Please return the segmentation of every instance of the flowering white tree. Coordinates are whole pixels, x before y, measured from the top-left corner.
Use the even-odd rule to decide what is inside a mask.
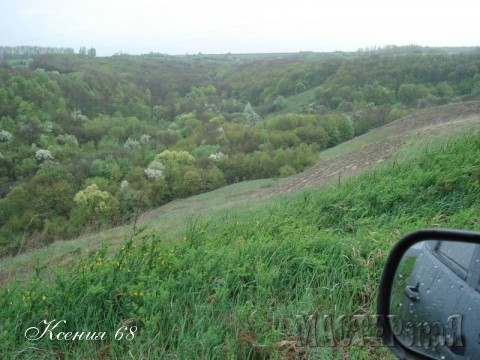
[[[145,174],[149,180],[154,180],[160,178],[164,176],[164,171],[165,167],[161,162],[157,160],[153,160],[144,171]]]
[[[146,176],[149,180],[154,180],[162,177],[163,175],[163,171],[155,169],[149,168],[148,168],[144,170],[144,172]]]
[[[124,149],[125,148],[129,150],[132,150],[140,148],[140,143],[138,140],[134,139],[128,138],[124,145]]]
[[[13,136],[10,132],[3,130],[1,131],[0,132],[0,142],[7,142],[11,141],[11,140]]]
[[[226,156],[221,152],[217,152],[219,153],[214,153],[210,154],[209,159],[213,161],[214,162],[215,162],[222,158]]]
[[[143,144],[145,144],[149,142],[150,140],[150,135],[145,134],[141,136],[140,141]]]
[[[120,184],[120,189],[121,191],[125,191],[129,186],[129,182],[126,180],[122,180]]]
[[[53,160],[53,155],[52,157],[50,150],[40,149],[36,151],[35,156],[38,162],[43,162],[47,160]]]
[[[162,162],[158,161],[160,160],[154,160],[149,163],[148,168],[154,169],[157,170],[164,171],[165,167]]]
[[[247,127],[251,126],[257,122],[261,119],[260,117],[254,110],[250,103],[248,102],[245,107],[243,113],[244,118],[245,116],[245,124]]]
[[[84,122],[88,120],[88,117],[82,114],[80,110],[74,110],[71,115],[74,120],[77,120],[81,122]]]

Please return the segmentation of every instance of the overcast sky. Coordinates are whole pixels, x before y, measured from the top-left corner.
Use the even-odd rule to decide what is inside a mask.
[[[245,0],[241,1],[223,0],[167,0],[0,0],[0,46],[31,45],[63,47],[73,47],[77,53],[80,46],[95,47],[99,56],[107,56],[119,52],[138,54],[153,52],[172,54],[219,53],[238,53],[354,50],[373,46],[417,44],[427,46],[480,46],[480,31],[477,1],[458,0],[454,1],[406,0],[393,2],[385,0],[354,1],[348,0],[292,0],[285,2],[278,0]]]

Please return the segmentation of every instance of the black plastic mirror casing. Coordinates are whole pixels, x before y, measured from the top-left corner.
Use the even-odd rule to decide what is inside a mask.
[[[383,270],[378,291],[377,304],[377,317],[378,315],[377,327],[378,331],[384,342],[395,355],[401,359],[422,359],[431,360],[432,358],[415,352],[401,344],[393,334],[390,322],[388,318],[390,314],[390,298],[396,271],[403,256],[410,247],[416,243],[428,240],[444,240],[460,242],[475,243],[480,244],[480,232],[464,231],[444,229],[423,229],[408,234],[401,238],[393,247],[388,257]]]

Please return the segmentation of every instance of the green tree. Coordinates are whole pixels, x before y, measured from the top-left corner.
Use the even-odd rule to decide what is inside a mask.
[[[287,164],[287,165],[282,166],[279,170],[279,176],[282,177],[288,177],[296,174],[296,173],[295,169],[291,166]]]
[[[95,225],[99,225],[112,218],[115,213],[116,208],[116,204],[111,194],[105,191],[101,191],[96,183],[93,183],[85,188],[84,190],[80,190],[74,197],[74,201],[77,205],[77,209],[81,211],[77,214],[87,222]]]
[[[161,178],[154,181],[149,182],[147,186],[146,196],[146,200],[149,202],[149,206],[153,207],[157,207],[165,204],[171,197],[171,193],[169,185],[165,179]]]
[[[196,170],[192,169],[186,171],[183,175],[181,181],[178,182],[178,187],[174,185],[174,191],[181,196],[185,196],[199,193],[202,190],[203,186],[202,178]]]
[[[418,103],[418,101],[424,98],[428,95],[428,90],[423,85],[411,84],[402,84],[399,89],[398,94],[398,99],[403,103],[407,105],[414,105]]]
[[[216,166],[214,165],[205,169],[201,169],[200,173],[202,180],[203,185],[204,183],[204,190],[208,191],[213,190],[219,188],[225,184],[225,178],[221,170]]]
[[[303,126],[295,129],[295,134],[301,142],[308,144],[317,144],[322,149],[326,148],[328,143],[328,135],[324,128],[320,126]]]
[[[195,158],[189,153],[186,151],[166,150],[161,153],[155,156],[155,160],[156,160],[165,165],[166,167],[178,165],[193,165],[195,162]]]

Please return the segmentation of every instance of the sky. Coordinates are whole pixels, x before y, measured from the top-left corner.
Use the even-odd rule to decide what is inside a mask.
[[[480,27],[478,23],[478,5],[472,0],[443,1],[419,0],[390,1],[386,0],[328,0],[290,0],[285,2],[280,0],[246,0],[240,1],[222,0],[0,0],[0,46],[35,45],[39,46],[72,47],[77,53],[81,46],[97,48],[97,56],[109,56],[116,53],[141,54],[153,52],[174,55],[180,54],[259,53],[313,51],[355,51],[361,48],[390,45],[454,46],[480,46]]]

